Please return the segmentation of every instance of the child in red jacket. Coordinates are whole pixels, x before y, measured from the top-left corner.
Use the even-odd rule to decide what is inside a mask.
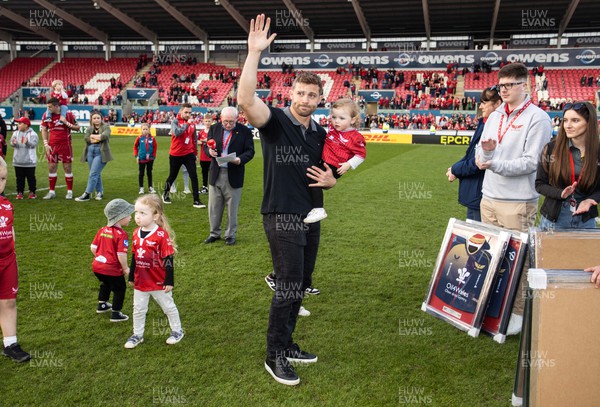
[[[339,178],[350,169],[355,169],[365,160],[366,154],[365,141],[363,136],[355,128],[360,121],[360,116],[359,109],[356,103],[350,99],[340,99],[332,105],[331,112],[331,121],[328,132],[326,137],[322,155],[322,159],[328,166],[332,168],[334,176]],[[311,195],[313,207],[304,220],[304,223],[315,223],[327,217],[327,213],[323,207],[323,192],[321,188],[311,188]]]
[[[126,286],[124,275],[129,275],[129,268],[127,264],[127,255],[129,244],[129,236],[123,228],[131,222],[131,215],[134,211],[134,206],[122,199],[113,199],[106,205],[104,212],[108,220],[107,226],[102,227],[97,233],[90,247],[94,257],[92,268],[95,275],[101,283],[99,288],[97,313],[111,312],[110,322],[120,322],[125,321],[130,318],[121,312],[125,296]],[[109,296],[113,291],[113,305],[108,302]]]

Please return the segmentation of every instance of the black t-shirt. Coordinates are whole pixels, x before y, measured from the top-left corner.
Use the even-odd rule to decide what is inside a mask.
[[[261,209],[261,214],[276,213],[307,214],[312,208],[309,183],[315,183],[305,175],[309,166],[318,165],[321,160],[326,131],[313,120],[308,130],[294,118],[288,108],[282,110],[277,108],[269,107],[271,115],[267,123],[259,129],[260,133],[264,162],[264,194]]]

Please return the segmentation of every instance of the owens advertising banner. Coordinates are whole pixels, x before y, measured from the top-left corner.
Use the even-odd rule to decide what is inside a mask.
[[[367,66],[368,67],[406,69],[414,68],[425,69],[437,69],[444,68],[450,63],[457,63],[461,66],[467,66],[476,63],[486,62],[493,67],[498,67],[501,62],[522,62],[529,66],[534,66],[542,64],[546,67],[564,67],[568,66],[587,67],[600,67],[600,48],[571,48],[569,49],[546,49],[500,50],[436,51],[382,52],[343,53],[337,52],[316,52],[312,53],[296,52],[292,54],[264,54],[260,59],[259,69],[279,69],[284,63],[292,66],[297,69],[334,69],[340,66],[346,67],[350,64]]]

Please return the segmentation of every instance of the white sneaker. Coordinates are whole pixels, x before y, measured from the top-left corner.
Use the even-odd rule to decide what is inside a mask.
[[[53,199],[57,196],[56,195],[54,190],[50,190],[43,198],[45,200]]]
[[[143,187],[139,189],[139,195],[143,195],[145,192]]]
[[[524,398],[516,396],[513,392],[512,397],[512,406],[517,407],[518,407],[522,406],[523,402],[523,399]]]
[[[103,199],[103,193],[96,193],[95,197],[95,201],[96,200],[98,201]]]
[[[183,192],[185,193],[183,194],[190,194],[191,192],[189,188],[187,187],[186,187]]]
[[[170,336],[169,337],[166,341],[167,344],[172,345],[177,343],[180,341],[181,341],[184,336],[184,332],[182,331],[176,332],[178,331],[172,331]]]
[[[518,335],[521,331],[523,323],[523,316],[518,315],[513,313],[511,313],[511,315],[507,329],[507,335]]]
[[[156,193],[155,189],[153,187],[149,187],[149,193]]]
[[[309,311],[302,306],[301,306],[299,310],[298,315],[301,316],[306,317],[311,315],[310,311]]]
[[[68,190],[66,195],[65,198],[65,199],[69,200],[73,199],[73,194],[72,190]]]
[[[177,191],[176,184],[172,184],[170,189],[170,193],[176,193]]]
[[[134,348],[138,345],[144,341],[143,337],[138,336],[136,335],[132,335],[127,341],[124,346],[125,348],[130,349]]]
[[[324,208],[313,208],[308,214],[304,220],[304,223],[315,223],[320,221],[326,218],[327,214]]]

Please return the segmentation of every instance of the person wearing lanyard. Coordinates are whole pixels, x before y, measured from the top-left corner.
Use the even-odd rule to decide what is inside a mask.
[[[209,196],[208,209],[210,228],[210,234],[203,243],[210,244],[221,238],[221,225],[224,208],[227,204],[227,226],[225,232],[225,245],[232,245],[236,244],[237,220],[238,210],[241,199],[245,168],[245,164],[253,158],[255,153],[252,133],[248,127],[237,122],[238,112],[234,107],[226,107],[221,112],[221,122],[210,127],[207,138],[207,143],[203,145],[204,151],[212,158],[209,173]],[[217,157],[225,157],[235,154],[230,161],[217,162]],[[215,141],[215,148],[210,148],[211,140]]]
[[[498,88],[503,102],[489,117],[485,124],[481,139],[476,149],[476,166],[485,170],[480,208],[482,222],[512,230],[526,232],[535,224],[539,195],[535,189],[536,171],[543,147],[550,141],[552,130],[551,120],[547,113],[533,104],[526,92],[528,77],[527,67],[520,63],[511,63],[501,68],[498,74]],[[517,293],[508,327],[507,334],[512,335],[517,334],[521,331],[524,300],[522,293],[524,281],[523,274],[521,276],[521,285]]]
[[[492,112],[496,110],[502,102],[498,89],[494,86],[484,90],[480,97],[480,106],[482,116],[479,120],[476,130],[472,137],[468,148],[464,157],[447,170],[446,175],[451,183],[458,178],[460,183],[459,188],[458,199],[461,204],[467,207],[466,218],[481,222],[480,203],[482,197],[481,190],[485,171],[480,170],[475,163],[475,150],[484,128],[485,123]]]
[[[544,202],[540,210],[541,216],[540,228],[544,230],[552,229],[589,228],[596,228],[595,219],[598,215],[597,205],[600,200],[600,173],[598,166],[600,143],[598,137],[597,115],[593,106],[587,102],[565,104],[563,116],[556,139],[547,144],[543,152],[537,171],[535,186],[537,191],[545,197]]]

